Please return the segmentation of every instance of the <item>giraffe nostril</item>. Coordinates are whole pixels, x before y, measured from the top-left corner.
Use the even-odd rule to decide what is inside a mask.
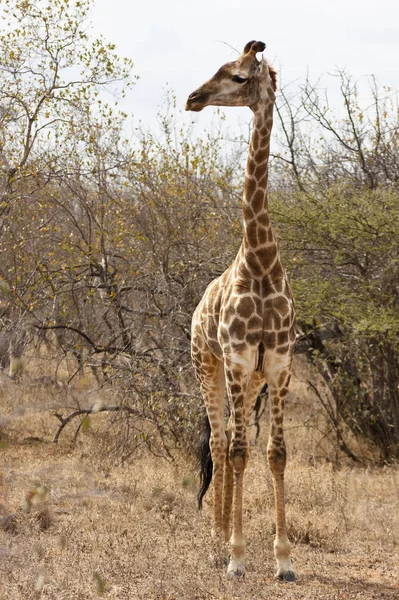
[[[197,91],[195,91],[188,96],[189,99],[193,99],[197,97],[199,95]]]

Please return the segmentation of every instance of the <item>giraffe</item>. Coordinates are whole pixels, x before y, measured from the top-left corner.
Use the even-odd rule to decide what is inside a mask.
[[[266,45],[258,40],[247,43],[241,56],[236,60],[223,65],[216,74],[188,97],[185,109],[198,112],[207,106],[247,106],[254,112],[253,125],[245,176],[242,206],[243,214],[243,239],[235,260],[220,277],[211,282],[194,313],[192,323],[192,361],[205,405],[210,432],[209,442],[212,470],[199,495],[199,507],[212,477],[214,482],[213,521],[212,534],[218,539],[230,543],[230,560],[227,570],[228,577],[237,578],[245,574],[245,542],[242,525],[243,479],[249,455],[246,429],[260,388],[266,381],[269,387],[270,409],[270,432],[267,455],[273,478],[275,503],[276,527],[274,550],[277,566],[276,578],[287,581],[295,581],[285,520],[284,479],[286,452],[283,431],[283,409],[291,374],[292,355],[295,338],[295,318],[292,296],[286,274],[281,263],[277,242],[269,217],[267,192],[268,164],[277,74],[262,56],[258,61],[257,54],[264,51]],[[230,418],[226,428],[224,413],[225,393],[226,389],[230,408]]]

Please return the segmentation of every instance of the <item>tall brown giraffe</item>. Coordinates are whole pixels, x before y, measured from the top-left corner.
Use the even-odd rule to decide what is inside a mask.
[[[277,565],[276,578],[288,581],[295,581],[286,528],[284,490],[284,476],[286,453],[283,431],[283,410],[291,373],[292,354],[295,337],[295,317],[290,287],[282,265],[274,232],[269,218],[267,192],[268,164],[276,85],[276,73],[263,57],[258,61],[256,54],[266,49],[264,42],[250,41],[237,61],[224,64],[213,77],[188,97],[185,110],[198,111],[209,105],[224,106],[249,106],[255,115],[245,176],[243,200],[243,240],[235,260],[223,274],[209,285],[193,316],[192,329],[192,355],[194,368],[202,391],[210,426],[210,452],[214,485],[213,534],[230,541],[231,557],[227,572],[230,577],[244,576],[245,543],[242,528],[243,477],[249,454],[246,430],[260,386],[266,381],[269,387],[271,422],[267,454],[274,481],[276,532],[274,548]],[[226,429],[224,414],[224,397],[226,388],[231,416]],[[204,483],[199,496],[199,504],[210,482],[211,477]],[[232,515],[232,530],[230,534],[231,511]]]

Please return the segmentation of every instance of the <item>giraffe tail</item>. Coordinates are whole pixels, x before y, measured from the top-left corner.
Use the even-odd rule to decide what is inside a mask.
[[[209,420],[206,413],[203,419],[200,441],[198,449],[200,472],[200,487],[197,498],[198,502],[198,509],[201,510],[203,498],[209,487],[212,479],[213,469],[213,464],[210,449],[210,441],[211,429]]]

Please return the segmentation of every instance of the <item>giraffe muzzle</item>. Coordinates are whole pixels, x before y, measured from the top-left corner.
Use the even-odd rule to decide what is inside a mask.
[[[190,111],[198,112],[202,110],[205,105],[206,96],[203,92],[195,91],[189,95],[185,106],[185,110]]]

